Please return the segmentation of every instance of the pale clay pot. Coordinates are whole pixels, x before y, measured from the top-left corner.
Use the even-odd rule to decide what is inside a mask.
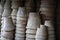
[[[29,15],[29,18],[27,23],[27,27],[25,28],[37,29],[40,25],[40,18],[38,14],[33,12],[32,11]]]
[[[11,12],[11,9],[4,9],[4,11],[2,15],[2,16],[6,17],[10,16]]]
[[[48,28],[48,40],[53,40],[54,39],[55,40],[55,34],[54,30],[53,23],[51,20],[47,20],[46,22],[45,20],[45,24]]]
[[[12,40],[14,39],[9,39],[2,37],[1,36],[1,40]]]
[[[35,38],[35,35],[30,34],[26,34],[26,38]]]
[[[23,7],[19,7],[17,14],[18,15],[16,16],[27,17],[26,9]]]
[[[2,30],[6,31],[10,31],[15,29],[15,27],[12,22],[12,19],[7,17],[5,17],[4,20],[4,24],[2,25],[4,25],[2,29]]]
[[[36,34],[36,31],[38,30],[28,29],[27,28],[26,33],[31,34]]]
[[[16,24],[17,27],[20,27],[25,28],[27,26],[24,24]]]
[[[35,40],[35,38],[26,38],[26,40]]]
[[[15,40],[25,40],[25,38],[23,38],[15,37]]]
[[[25,37],[25,34],[17,34],[16,32],[15,37]]]
[[[14,37],[14,31],[10,32],[8,32],[2,31],[1,37],[4,37],[9,39],[13,39]]]
[[[37,30],[35,38],[46,39],[47,39],[47,33],[48,35],[47,31],[47,27],[44,25],[40,25],[40,28],[37,28]]]

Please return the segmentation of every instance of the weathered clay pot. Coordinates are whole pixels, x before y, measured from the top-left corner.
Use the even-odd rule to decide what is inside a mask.
[[[25,37],[25,34],[15,34],[15,37],[20,37],[18,38],[22,37]]]
[[[33,38],[26,38],[26,40],[36,40]]]
[[[1,40],[12,40],[14,39],[9,39],[2,37],[1,36]]]
[[[23,28],[19,27],[21,28],[17,27],[16,30],[21,31],[25,31],[25,28]]]
[[[25,38],[24,38],[20,37],[22,38],[16,37],[15,36],[15,40],[25,40]]]
[[[25,28],[36,29],[40,26],[40,18],[38,14],[34,12],[30,12],[29,17],[27,24],[27,27]]]
[[[26,33],[31,34],[36,34],[36,30],[31,29],[27,29],[26,32]]]
[[[23,7],[19,7],[17,14],[17,16],[23,17],[27,17],[26,9]]]
[[[14,31],[10,32],[8,32],[2,31],[1,37],[8,38],[9,39],[13,39],[14,37]]]
[[[11,9],[4,9],[4,11],[2,15],[2,16],[9,17],[11,13]]]
[[[37,30],[35,38],[39,38],[38,39],[40,38],[42,40],[43,39],[47,39],[47,35],[48,35],[47,31],[48,33],[47,28],[45,25],[40,25],[40,28],[37,28]]]
[[[26,21],[28,20],[17,20],[16,23],[19,24],[26,24],[27,22]]]
[[[26,37],[29,38],[35,38],[35,35],[30,34],[26,34]]]
[[[4,24],[2,25],[4,25],[2,29],[2,30],[6,31],[10,31],[15,29],[14,24],[13,26],[12,19],[11,18],[5,17],[4,20]]]
[[[53,23],[51,20],[47,20],[46,19],[45,24],[48,28],[48,40],[52,40],[50,39],[54,40],[53,39],[55,40],[55,34],[54,30]]]
[[[25,31],[20,31],[16,30],[16,35],[17,33],[20,34],[25,34]]]
[[[24,24],[16,24],[16,28],[17,27],[25,28],[27,26]]]
[[[11,8],[11,1],[10,0],[6,0],[4,7],[5,8]]]
[[[27,20],[27,18],[25,17],[18,17],[15,19],[20,20]]]

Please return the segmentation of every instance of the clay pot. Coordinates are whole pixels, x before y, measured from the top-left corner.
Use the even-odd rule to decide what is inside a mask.
[[[25,37],[25,34],[17,34],[16,32],[15,37],[19,37],[20,38],[21,37]]]
[[[45,23],[45,25],[49,27],[53,27],[53,23],[52,20],[46,20]]]
[[[8,38],[9,39],[13,39],[14,37],[14,31],[10,32],[8,32],[2,31],[1,37]]]
[[[27,27],[25,28],[36,29],[40,26],[40,18],[38,14],[34,12],[30,12],[29,14],[29,18],[27,23]]]
[[[21,31],[25,31],[25,28],[19,27],[21,28],[17,27],[16,26],[16,30]]]
[[[20,31],[22,30],[18,31],[20,30],[16,30],[16,35],[17,33],[20,34],[25,34],[25,31]]]
[[[27,20],[27,18],[25,17],[18,17],[15,19],[20,20]]]
[[[45,20],[45,24],[48,28],[48,40],[50,40],[53,39],[51,40],[55,39],[55,34],[54,30],[53,23],[51,20],[47,20],[46,22]]]
[[[27,29],[26,32],[26,33],[31,34],[36,34],[36,30],[31,29]]]
[[[7,17],[9,17],[11,13],[11,9],[4,9],[4,11],[2,15],[2,16]]]
[[[16,23],[19,24],[25,24],[28,23],[24,20],[17,20]]]
[[[45,25],[40,25],[40,28],[37,28],[37,30],[35,38],[36,38],[40,39],[38,38],[42,39],[40,40],[47,39],[47,35],[48,35],[47,31],[48,33],[47,28]]]
[[[7,9],[11,8],[11,1],[10,0],[6,0],[4,7],[5,8],[9,8]]]
[[[25,28],[27,26],[24,24],[16,24],[16,28],[17,27]]]
[[[26,9],[23,7],[19,7],[17,14],[17,16],[22,17],[27,17]]]
[[[26,38],[35,38],[35,35],[30,34],[26,34]]]
[[[11,18],[5,17],[4,20],[4,24],[2,25],[4,25],[2,29],[2,30],[6,31],[10,31],[15,29],[14,24],[13,26],[12,19]]]
[[[12,40],[14,39],[9,39],[2,37],[1,36],[1,40]]]
[[[26,38],[26,40],[36,40],[33,38]]]
[[[20,37],[22,38],[16,37],[15,36],[15,40],[25,40],[25,38],[24,38]]]

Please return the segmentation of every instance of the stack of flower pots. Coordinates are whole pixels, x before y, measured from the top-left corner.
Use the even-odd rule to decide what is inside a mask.
[[[6,0],[4,7],[4,10],[2,16],[2,23],[1,27],[2,25],[1,32],[1,40],[13,40],[14,38],[14,32],[15,28],[13,24],[11,17],[10,19],[11,11],[11,7],[10,9],[11,5],[10,6],[11,1],[10,0]]]
[[[40,10],[41,14],[45,15],[44,16],[43,15],[44,19],[49,19],[49,20],[54,18],[55,6],[55,1],[53,0],[41,0]]]
[[[35,37],[36,39],[34,40],[47,40],[48,36],[48,34],[47,27],[44,25],[40,25],[40,28],[37,28],[36,36]]]
[[[13,24],[12,19],[9,17],[4,17],[4,23],[1,30],[1,40],[13,40],[14,38],[14,32],[15,28]]]
[[[10,0],[6,0],[4,7],[4,10],[2,16],[2,20],[1,18],[2,21],[1,22],[3,26],[4,17],[10,17],[11,13],[11,8],[9,7],[11,7],[10,3],[11,1]],[[1,27],[2,27],[2,26],[1,25]]]
[[[48,40],[55,40],[55,33],[53,24],[52,20],[46,20],[45,22],[45,26],[49,27],[48,28]]]
[[[17,19],[16,24],[16,31],[15,36],[15,40],[25,40],[25,32],[27,21],[27,15],[25,7],[19,7],[17,14],[17,18],[15,19]]]
[[[26,29],[26,40],[35,40],[35,37],[37,28],[39,28],[40,24],[40,18],[38,14],[34,12],[30,12],[29,15],[29,16]]]

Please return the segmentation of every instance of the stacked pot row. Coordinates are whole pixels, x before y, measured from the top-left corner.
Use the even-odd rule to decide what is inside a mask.
[[[27,19],[26,10],[24,7],[19,7],[17,14],[17,16],[16,27],[15,40],[25,40],[25,34],[26,30],[25,32],[26,28]]]
[[[41,3],[40,8],[41,14],[45,15],[44,16],[44,19],[53,19],[54,17],[55,6],[55,2],[52,0],[41,0]]]
[[[34,12],[30,12],[29,15],[29,16],[26,29],[26,40],[35,40],[36,31],[40,24],[39,14],[38,16],[38,14]]]

